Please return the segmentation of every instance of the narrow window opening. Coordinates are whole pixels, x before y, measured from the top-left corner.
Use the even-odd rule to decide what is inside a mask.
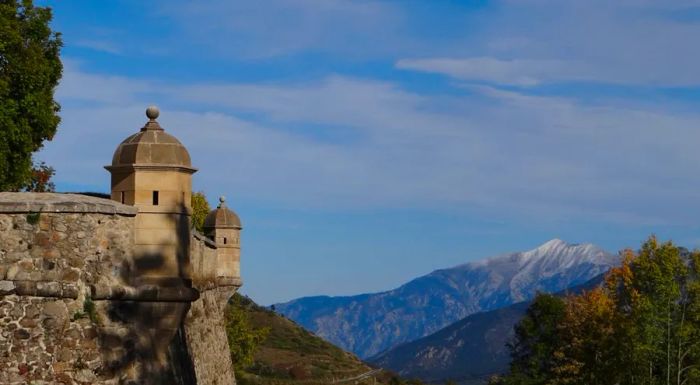
[[[120,193],[120,200],[123,205],[125,202],[125,194],[122,190]]]
[[[159,191],[153,191],[152,201],[153,201],[152,205],[158,205],[159,203]]]
[[[227,239],[225,236],[223,239],[223,243],[226,244],[227,244]]]

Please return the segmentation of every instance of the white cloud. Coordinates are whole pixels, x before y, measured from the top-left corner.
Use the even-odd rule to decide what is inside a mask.
[[[537,85],[564,72],[569,64],[553,60],[502,60],[491,57],[476,57],[459,59],[451,58],[407,59],[401,59],[396,64],[397,68],[402,69],[438,73],[444,74],[461,80],[490,82],[504,85],[531,86]]]
[[[521,86],[531,86],[543,83],[568,82],[589,82],[639,86],[683,87],[700,85],[700,53],[694,48],[700,32],[700,23],[688,15],[698,14],[698,2],[686,1],[667,2],[639,1],[610,2],[606,1],[567,1],[533,0],[529,1],[504,1],[499,10],[488,14],[488,22],[470,31],[470,36],[463,36],[462,43],[444,49],[440,55],[422,53],[422,58],[406,53],[395,63],[398,68],[443,74],[462,80]]]
[[[75,42],[74,45],[81,47],[88,48],[96,51],[103,52],[111,54],[116,55],[122,54],[122,50],[113,42],[105,40],[86,39],[82,39]]]
[[[212,191],[292,207],[366,208],[381,207],[414,207],[451,210],[469,207],[501,212],[516,212],[553,219],[573,215],[639,223],[686,223],[699,214],[694,208],[700,186],[694,167],[700,160],[694,144],[700,142],[700,115],[668,112],[661,105],[656,108],[584,104],[564,98],[536,97],[482,86],[463,96],[420,96],[391,83],[335,76],[314,83],[294,84],[162,85],[155,87],[135,79],[106,77],[79,72],[68,75],[61,88],[83,88],[83,93],[61,91],[65,104],[62,127],[41,156],[57,167],[60,183],[95,181],[106,188],[106,173],[100,167],[108,162],[117,143],[144,124],[143,109],[149,102],[140,93],[161,99],[161,124],[187,145],[199,170],[195,180]],[[328,134],[342,128],[350,133],[339,140],[328,140]],[[85,107],[77,101],[99,99],[101,104]],[[115,86],[107,95],[97,85]]]
[[[81,63],[71,58],[63,58],[64,71],[62,79],[56,93],[56,98],[60,101],[72,102],[76,101],[90,103],[107,103],[113,105],[129,105],[138,99],[139,95],[151,90],[158,90],[157,86],[150,81],[133,79],[121,76],[95,74],[85,72],[80,70]]]
[[[700,25],[687,15],[697,13],[697,3],[692,1],[554,1],[550,0],[504,1],[482,10],[459,6],[435,7],[431,16],[441,21],[449,17],[449,23],[443,25],[425,16],[425,10],[415,4],[371,1],[324,0],[245,2],[217,0],[208,2],[167,1],[156,8],[160,15],[173,19],[178,27],[176,42],[148,42],[149,53],[158,48],[187,46],[187,50],[203,56],[239,60],[285,58],[299,54],[308,54],[322,62],[331,57],[342,57],[344,61],[372,59],[395,60],[398,68],[440,73],[463,80],[507,85],[526,86],[565,81],[651,86],[700,86],[700,52],[693,48],[700,32]],[[170,55],[177,57],[182,53],[177,47]]]
[[[115,145],[143,125],[145,105],[160,104],[162,125],[189,148],[196,167],[195,188],[206,190],[210,197],[225,193],[234,207],[256,210],[269,206],[282,225],[260,224],[265,215],[251,217],[247,232],[254,257],[246,259],[265,283],[271,260],[283,273],[298,266],[336,266],[345,254],[364,255],[369,263],[405,261],[423,249],[461,261],[474,245],[513,245],[516,238],[537,238],[553,231],[602,238],[615,245],[650,229],[681,235],[692,230],[700,213],[700,179],[697,174],[700,113],[653,87],[700,85],[700,54],[695,48],[700,26],[696,1],[506,0],[475,8],[456,2],[393,2],[318,0],[223,1],[193,2],[171,0],[137,7],[148,10],[128,23],[117,23],[115,31],[96,28],[88,24],[66,29],[67,52],[77,44],[125,55],[114,62],[104,62],[105,55],[83,56],[98,70],[91,72],[70,59],[58,93],[63,121],[55,139],[39,155],[57,169],[59,186],[106,191],[110,175],[101,167],[110,162]],[[328,234],[307,241],[311,215],[292,218],[279,212],[305,212],[341,213],[340,222],[349,211],[389,214],[380,238],[369,240],[361,231],[376,233],[377,221],[352,236],[365,241],[347,247]],[[416,222],[415,212],[458,217],[456,230],[449,219],[431,223],[424,240],[402,231],[402,218]],[[569,81],[591,82],[574,99],[527,94],[566,87],[536,88]],[[460,81],[445,84],[391,69],[389,62],[405,70],[441,73]],[[432,268],[445,258],[414,258],[415,271]],[[647,101],[613,99],[610,91],[644,93]],[[301,228],[296,232],[275,231],[291,222]],[[118,75],[120,70],[143,74],[143,79]],[[323,289],[299,286],[298,295]],[[392,208],[419,208],[392,216]],[[435,249],[441,235],[453,238]],[[597,87],[602,83],[641,87]],[[375,288],[387,285],[383,275]],[[462,242],[459,251],[447,244]]]
[[[275,0],[260,2],[246,2],[217,0],[205,2],[192,2],[172,1],[164,2],[160,10],[163,14],[174,18],[184,29],[187,37],[226,56],[261,58],[297,53],[304,50],[334,52],[342,52],[346,54],[364,54],[368,51],[377,51],[385,49],[387,40],[394,41],[394,29],[401,18],[401,8],[389,3],[370,1],[328,0]]]

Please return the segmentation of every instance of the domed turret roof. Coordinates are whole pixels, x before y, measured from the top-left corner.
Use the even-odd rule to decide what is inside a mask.
[[[229,209],[228,208],[225,203],[225,197],[221,196],[220,199],[220,203],[217,208],[209,213],[205,219],[203,227],[206,229],[223,228],[227,228],[242,229],[241,221],[237,214]]]
[[[126,138],[116,149],[113,158],[111,168],[139,165],[146,166],[167,166],[178,167],[194,171],[191,164],[191,159],[187,150],[177,138],[165,132],[156,120],[159,115],[159,111],[156,107],[152,106],[147,109],[146,114],[149,120],[139,132]]]

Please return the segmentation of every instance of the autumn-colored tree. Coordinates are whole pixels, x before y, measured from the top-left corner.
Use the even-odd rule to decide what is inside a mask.
[[[700,383],[700,252],[691,253],[668,242],[659,243],[655,237],[650,237],[642,246],[638,253],[628,250],[622,251],[622,264],[609,272],[602,287],[563,299],[550,296],[538,296],[528,310],[527,315],[516,327],[516,341],[511,345],[513,360],[510,372],[502,378],[494,378],[490,383],[496,385],[691,385]]]
[[[553,384],[599,385],[618,384],[617,377],[613,376],[616,350],[614,336],[615,320],[615,303],[602,288],[596,288],[581,294],[569,296],[566,300],[565,314],[558,327],[561,341],[560,348],[553,353],[557,361],[557,367],[553,370],[557,377]]]
[[[616,372],[621,378],[620,384],[632,384],[648,374],[648,365],[644,363],[645,351],[639,341],[640,334],[639,330],[640,326],[632,316],[633,310],[637,308],[641,300],[641,294],[635,286],[634,261],[637,256],[632,250],[627,249],[621,252],[621,265],[611,269],[605,277],[605,289],[615,304],[616,312],[615,316],[616,322],[614,339],[618,353],[615,358]]]
[[[55,191],[55,186],[51,179],[55,173],[54,168],[47,165],[43,162],[42,162],[32,168],[31,176],[25,188],[26,191],[33,192],[51,192]]]
[[[211,210],[204,192],[200,191],[201,192],[194,192],[191,199],[192,213],[192,225],[198,232],[203,232],[203,227],[205,219],[208,214]]]

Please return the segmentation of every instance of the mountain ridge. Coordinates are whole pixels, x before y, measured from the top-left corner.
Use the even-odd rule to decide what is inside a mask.
[[[490,375],[503,373],[507,370],[511,355],[506,344],[514,338],[514,327],[524,316],[531,302],[528,300],[497,309],[470,315],[430,335],[401,344],[367,359],[369,363],[391,370],[406,378],[416,378],[433,383],[440,383],[448,379],[473,383],[484,383]],[[601,285],[604,281],[604,274],[600,274],[583,284],[571,287],[554,294],[560,296],[579,293]]]
[[[439,269],[410,281],[394,289],[381,292],[338,297],[324,296],[305,297],[280,304],[274,304],[277,311],[294,320],[309,330],[343,348],[366,358],[404,342],[423,337],[471,314],[495,309],[529,299],[538,291],[555,292],[585,282],[593,277],[606,271],[618,261],[617,257],[592,244],[570,244],[558,239],[553,239],[532,250],[502,254],[479,261],[472,261],[445,269]]]

